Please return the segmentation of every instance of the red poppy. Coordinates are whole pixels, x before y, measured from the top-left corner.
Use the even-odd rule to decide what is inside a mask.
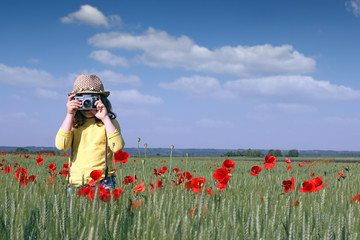
[[[63,170],[58,173],[65,177],[66,176],[68,175],[68,170]]]
[[[36,164],[38,165],[42,165],[44,161],[44,159],[40,157],[39,156],[36,160]]]
[[[69,167],[69,163],[65,163],[63,166],[63,169],[67,170]]]
[[[251,175],[253,176],[257,176],[259,172],[263,171],[262,170],[262,168],[258,166],[253,166],[251,169]]]
[[[128,183],[133,183],[135,180],[135,178],[131,176],[126,176],[124,179],[123,183],[126,185],[130,184]]]
[[[109,189],[104,189],[103,185],[100,184],[99,187],[99,200],[101,200],[107,202],[111,200],[111,196],[110,191]]]
[[[143,207],[143,201],[136,201],[132,202],[131,206],[131,210],[129,211],[133,211],[135,208],[139,207]]]
[[[310,176],[313,177],[315,176],[315,173],[310,173]]]
[[[347,177],[346,176],[342,171],[339,171],[337,177],[338,178],[342,177],[343,178]]]
[[[31,177],[30,175],[28,179],[33,182],[35,181],[36,177],[35,175],[31,175]]]
[[[227,184],[228,183],[224,184],[220,182],[219,183],[218,181],[217,186],[220,190],[221,191],[225,190],[227,185]]]
[[[155,193],[154,192],[156,186],[158,190],[160,188],[164,186],[162,184],[164,183],[160,180],[157,180],[154,184],[150,183],[148,184],[150,185],[152,190],[151,193]]]
[[[206,178],[198,177],[199,178],[194,178],[191,182],[191,190],[195,193],[199,192],[204,186],[206,181]]]
[[[113,200],[115,201],[121,196],[124,191],[123,189],[119,188],[118,189],[114,189],[112,192],[113,196]]]
[[[216,181],[217,180],[223,184],[227,184],[227,181],[228,183],[230,177],[229,174],[230,172],[223,168],[222,168],[215,170],[215,171],[213,175],[213,177]]]
[[[228,170],[231,170],[235,168],[235,162],[233,160],[229,159],[228,159],[224,161],[222,165],[222,167]]]
[[[168,169],[165,165],[163,168],[158,170],[154,169],[154,174],[157,175],[161,175],[165,174],[167,169]]]
[[[291,180],[289,180],[283,181],[283,185],[282,185],[284,188],[285,193],[288,193],[289,189],[290,189],[291,192],[293,192],[295,188],[295,182],[293,177],[292,176]]]
[[[3,169],[3,173],[11,173],[12,171],[12,167],[10,166],[6,166],[4,170]]]
[[[16,180],[19,181],[19,177],[20,179],[21,180],[26,179],[27,177],[27,168],[23,168],[21,167],[17,169],[14,174]]]
[[[90,186],[94,186],[96,183],[96,182],[100,180],[102,176],[102,171],[100,170],[93,170],[90,174],[90,178],[91,176],[92,180],[90,180],[89,184]]]
[[[56,171],[56,165],[51,163],[50,165],[49,163],[48,170],[51,171]]]
[[[20,184],[22,186],[26,186],[28,183],[29,179],[25,178],[23,179],[21,179]]]
[[[355,195],[352,199],[353,202],[360,203],[360,193],[359,195]]]
[[[123,163],[127,163],[128,159],[130,156],[129,154],[123,151],[118,151],[114,153],[114,160],[113,158],[112,163],[120,162]]]
[[[315,192],[326,187],[326,184],[323,184],[322,178],[319,177],[306,181],[302,184],[303,186],[303,188],[298,190],[300,191],[298,192]]]
[[[173,171],[173,173],[177,173],[181,170],[179,168],[175,168],[171,171]]]
[[[206,190],[206,194],[209,195],[213,195],[213,190],[211,188],[207,188]]]
[[[145,191],[146,187],[144,186],[144,182],[141,183],[136,185],[135,184],[134,190],[134,194],[138,193],[136,192],[141,192]]]
[[[290,204],[290,206],[295,205],[295,206],[299,206],[299,202],[297,199],[295,202],[291,201]]]
[[[292,168],[291,164],[288,164],[286,168],[286,171],[290,171]]]
[[[276,157],[274,156],[266,155],[265,160],[264,167],[267,169],[271,169],[275,167]]]
[[[24,154],[25,159],[26,158],[29,158],[30,156],[31,155],[26,155]]]
[[[291,163],[291,160],[287,158],[285,158],[285,162],[289,164]]]
[[[87,196],[90,192],[92,190],[90,186],[86,186],[88,187],[84,187],[80,189],[79,188],[78,194],[80,197],[85,196]]]

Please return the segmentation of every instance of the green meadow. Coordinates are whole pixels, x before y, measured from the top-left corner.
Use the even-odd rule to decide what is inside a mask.
[[[37,155],[24,156],[7,154],[0,156],[1,169],[0,178],[0,239],[207,239],[358,239],[360,232],[360,203],[351,200],[360,193],[360,170],[357,158],[339,159],[343,162],[337,162],[332,158],[321,159],[317,158],[292,159],[292,169],[286,171],[287,165],[282,158],[278,158],[274,168],[269,170],[264,168],[264,159],[231,158],[235,161],[235,168],[231,170],[231,176],[225,190],[221,191],[217,188],[217,180],[212,179],[215,170],[222,167],[225,157],[164,157],[152,156],[130,157],[127,163],[111,163],[109,167],[116,170],[116,187],[124,190],[120,197],[106,201],[98,200],[99,191],[95,192],[94,200],[90,201],[88,197],[80,197],[76,188],[68,194],[66,179],[59,173],[68,157],[40,155],[45,160],[41,166],[36,164]],[[206,178],[204,189],[196,193],[184,187],[185,181],[174,188],[174,181],[178,180],[177,174],[169,170],[178,167],[181,173],[187,170],[196,178]],[[304,182],[320,176],[325,187],[317,192],[299,192]],[[15,177],[15,172],[20,167],[27,168],[27,174],[36,176],[35,181],[29,181],[24,187]],[[283,181],[291,179],[295,178],[295,191],[284,193]],[[49,182],[50,175],[48,167],[51,163],[56,165],[57,176]],[[156,188],[152,194],[149,183],[153,183],[161,179],[163,187]],[[136,176],[138,180],[127,185],[123,183],[125,176]],[[169,168],[164,175],[154,175],[154,169],[161,169],[164,165]],[[144,181],[145,191],[134,193],[134,186]],[[252,166],[259,166],[263,168],[257,176],[250,175]],[[4,173],[6,165],[12,167],[12,173]],[[344,177],[338,177],[340,171],[344,173]],[[208,195],[208,188],[212,189],[213,193]]]

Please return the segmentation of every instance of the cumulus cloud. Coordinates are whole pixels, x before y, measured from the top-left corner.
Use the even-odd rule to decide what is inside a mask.
[[[115,55],[106,50],[96,50],[98,51],[93,51],[90,55],[91,58],[96,60],[102,63],[107,64],[113,66],[127,66],[127,60],[121,57]]]
[[[201,77],[197,75],[191,78],[180,78],[170,83],[160,83],[159,86],[163,88],[181,91],[185,92],[191,95],[201,93],[208,96],[225,98],[233,100],[238,98],[242,101],[252,101],[263,100],[278,102],[288,102],[293,103],[307,101],[343,101],[360,99],[360,91],[341,85],[336,85],[326,81],[318,81],[309,76],[291,75],[293,76],[276,76],[228,81],[222,84],[216,79],[207,77]]]
[[[121,90],[123,91],[116,90],[112,91],[110,97],[111,97],[111,101],[121,105],[124,104],[128,105],[145,106],[150,106],[162,104],[163,102],[162,98],[154,96],[143,94],[139,92],[140,91],[133,89],[129,89],[131,90]]]
[[[47,72],[42,70],[26,68],[27,67],[10,67],[0,63],[0,82],[10,85],[25,86],[32,86],[49,87],[53,87],[58,85],[58,84],[54,76]]]
[[[162,67],[173,68],[178,67],[208,73],[231,75],[243,77],[270,75],[299,74],[312,72],[315,68],[315,60],[307,57],[295,50],[291,45],[273,46],[269,44],[253,46],[225,46],[212,50],[202,46],[195,44],[193,40],[186,36],[175,37],[168,34],[167,32],[150,28],[141,35],[134,35],[122,32],[114,32],[97,34],[89,39],[88,43],[97,47],[106,48],[114,48],[123,49],[131,51],[139,50],[143,52],[142,56],[137,56],[138,61],[153,67]]]
[[[128,84],[134,86],[141,86],[142,84],[142,82],[138,76],[134,75],[130,75],[126,76],[120,73],[116,73],[112,71],[108,70],[100,71],[102,72],[84,70],[84,71],[81,72],[84,74],[94,74],[98,76],[104,83],[106,89],[106,87],[107,83],[114,84]]]
[[[119,25],[121,22],[121,18],[117,15],[112,15],[108,17],[107,17],[100,11],[96,8],[92,6],[88,5],[82,5],[78,11],[71,13],[66,16],[61,18],[61,22],[66,23],[75,23],[88,25],[95,26],[103,26],[107,28],[108,28],[115,25]]]
[[[35,91],[35,94],[39,97],[47,99],[55,99],[53,100],[59,99],[63,99],[67,97],[64,95],[59,94],[58,92],[41,88],[37,88]]]
[[[360,15],[360,0],[349,0],[351,1],[346,1],[345,4],[348,11],[352,12],[355,16],[359,17]]]

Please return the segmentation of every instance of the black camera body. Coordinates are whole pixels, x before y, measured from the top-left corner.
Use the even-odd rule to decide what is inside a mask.
[[[84,94],[80,96],[76,95],[74,98],[74,100],[80,101],[82,103],[82,107],[78,109],[80,110],[96,110],[95,102],[100,99],[99,98],[97,95],[88,94]]]

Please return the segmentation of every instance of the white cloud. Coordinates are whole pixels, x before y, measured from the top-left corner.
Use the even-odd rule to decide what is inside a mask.
[[[197,121],[196,122],[197,125],[204,127],[212,128],[223,127],[230,127],[234,124],[230,123],[232,122],[220,120],[216,120],[205,118],[204,118]]]
[[[189,37],[185,36],[177,37],[171,36],[166,32],[149,28],[143,35],[134,35],[127,33],[119,32],[101,33],[94,36],[87,41],[96,47],[109,48],[116,48],[128,50],[139,50],[144,51],[142,55],[137,57],[140,62],[155,67],[166,67],[170,68],[179,67],[187,69],[209,73],[231,75],[243,77],[253,76],[295,74],[299,74],[311,72],[315,69],[315,60],[307,57],[295,50],[289,45],[284,45],[275,47],[268,44],[253,46],[225,46],[212,50],[194,43]]]
[[[234,92],[237,92],[238,96],[242,95],[250,98],[252,94],[261,97],[277,99],[281,101],[303,101],[308,99],[313,100],[330,100],[339,101],[360,99],[360,91],[341,85],[337,85],[333,84],[328,81],[318,81],[309,76],[272,76],[274,77],[269,77],[249,79],[244,79],[226,82],[223,87]]]
[[[113,66],[127,66],[127,60],[121,57],[115,55],[106,50],[96,50],[98,51],[93,51],[90,55],[91,58],[96,60],[102,63],[107,64]]]
[[[360,0],[349,0],[351,1],[346,1],[345,4],[348,11],[352,12],[355,16],[359,17],[360,15]]]
[[[220,90],[221,86],[218,80],[214,78],[210,77],[205,77],[196,75],[192,77],[182,77],[174,81],[175,82],[167,83],[163,82],[159,83],[159,86],[163,88],[168,89],[183,91],[197,94],[200,93],[207,93],[210,91],[215,91]]]
[[[107,87],[107,83],[116,84],[128,84],[134,86],[141,86],[142,82],[139,77],[135,75],[131,75],[125,76],[123,74],[114,72],[109,70],[105,70],[101,72],[84,70],[83,72],[82,70],[82,74],[94,74],[98,76],[104,84],[106,89]]]
[[[42,98],[51,99],[62,99],[66,98],[66,95],[62,95],[60,94],[55,91],[45,89],[41,88],[37,88],[35,91],[35,94],[40,97]]]
[[[150,106],[162,104],[163,102],[162,98],[144,94],[141,93],[137,90],[133,89],[131,90],[124,90],[120,91],[118,90],[112,91],[110,96],[111,100],[111,102],[116,102],[116,104],[136,105],[137,106]]]
[[[192,95],[200,94],[217,98],[229,99],[233,100],[237,98],[243,101],[257,101],[257,100],[277,102],[296,103],[307,101],[338,101],[355,100],[360,99],[360,91],[341,85],[336,85],[326,81],[318,81],[308,76],[276,76],[259,78],[243,79],[232,81],[228,81],[222,84],[216,79],[207,77],[195,76],[191,78],[180,78],[171,83],[160,83],[159,86],[163,88],[182,91]]]
[[[52,87],[58,85],[58,84],[54,76],[47,72],[42,70],[33,69],[22,67],[10,67],[0,63],[0,82],[11,85],[24,86],[29,86]]]
[[[103,26],[109,28],[107,27],[118,25],[121,23],[121,18],[117,15],[112,15],[108,17],[107,17],[100,11],[96,8],[92,6],[88,5],[82,5],[78,11],[71,13],[66,16],[61,18],[61,22],[66,23],[76,23],[89,25],[94,26]]]
[[[264,111],[271,112],[280,112],[294,114],[301,114],[314,112],[318,111],[316,107],[302,104],[294,104],[282,103],[278,103],[276,104],[263,104],[255,106],[255,111],[259,111],[264,112]]]

